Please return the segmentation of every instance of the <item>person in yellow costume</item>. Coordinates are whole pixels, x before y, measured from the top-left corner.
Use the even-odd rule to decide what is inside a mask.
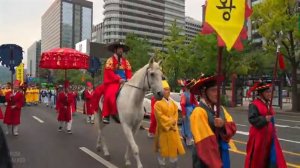
[[[162,83],[164,90],[164,96],[162,100],[156,102],[154,106],[154,111],[157,122],[157,128],[155,138],[155,151],[158,152],[158,162],[160,167],[166,166],[166,158],[169,158],[170,163],[172,168],[176,168],[179,166],[177,165],[178,159],[178,154],[185,155],[185,151],[182,142],[180,138],[180,133],[179,133],[177,124],[178,118],[178,108],[174,101],[170,97],[170,89],[169,85],[165,79]]]
[[[27,105],[30,105],[30,92],[31,88],[29,87],[28,87],[25,94],[25,101]]]
[[[190,117],[191,127],[191,131],[193,135],[194,139],[195,145],[193,149],[193,168],[205,168],[209,167],[214,168],[230,168],[229,149],[229,142],[236,132],[236,126],[231,116],[223,106],[220,107],[220,112],[218,118],[216,115],[217,93],[217,76],[212,76],[208,77],[204,77],[199,79],[190,90],[192,94],[201,95],[202,99],[199,104],[199,106],[194,109]]]
[[[37,87],[35,85],[33,88],[33,102],[36,106],[38,104],[39,100],[39,91]]]

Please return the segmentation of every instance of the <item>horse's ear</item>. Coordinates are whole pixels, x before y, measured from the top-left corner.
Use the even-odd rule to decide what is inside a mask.
[[[149,67],[153,67],[152,66],[154,62],[154,56],[152,56],[149,61]]]
[[[158,63],[160,67],[162,64],[162,60],[159,60]]]

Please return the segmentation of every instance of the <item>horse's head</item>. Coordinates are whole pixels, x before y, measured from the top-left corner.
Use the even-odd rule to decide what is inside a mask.
[[[163,97],[163,93],[162,80],[163,74],[161,70],[160,63],[161,62],[156,62],[154,61],[154,57],[151,57],[149,61],[148,67],[147,70],[147,81],[146,81],[151,89],[151,91],[155,97],[156,100],[161,100]]]

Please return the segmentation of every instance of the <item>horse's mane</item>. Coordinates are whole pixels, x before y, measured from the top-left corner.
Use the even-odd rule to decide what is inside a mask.
[[[129,81],[131,83],[136,83],[140,82],[141,76],[142,78],[144,74],[145,76],[146,71],[145,73],[146,70],[149,66],[149,64],[146,64],[146,65],[135,72],[132,77]]]

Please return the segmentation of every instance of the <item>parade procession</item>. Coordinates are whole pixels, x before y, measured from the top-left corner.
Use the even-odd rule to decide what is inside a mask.
[[[5,0],[0,3],[0,168],[116,168],[120,167],[155,168],[300,168],[300,2],[296,0],[110,0],[67,0],[29,1]]]

